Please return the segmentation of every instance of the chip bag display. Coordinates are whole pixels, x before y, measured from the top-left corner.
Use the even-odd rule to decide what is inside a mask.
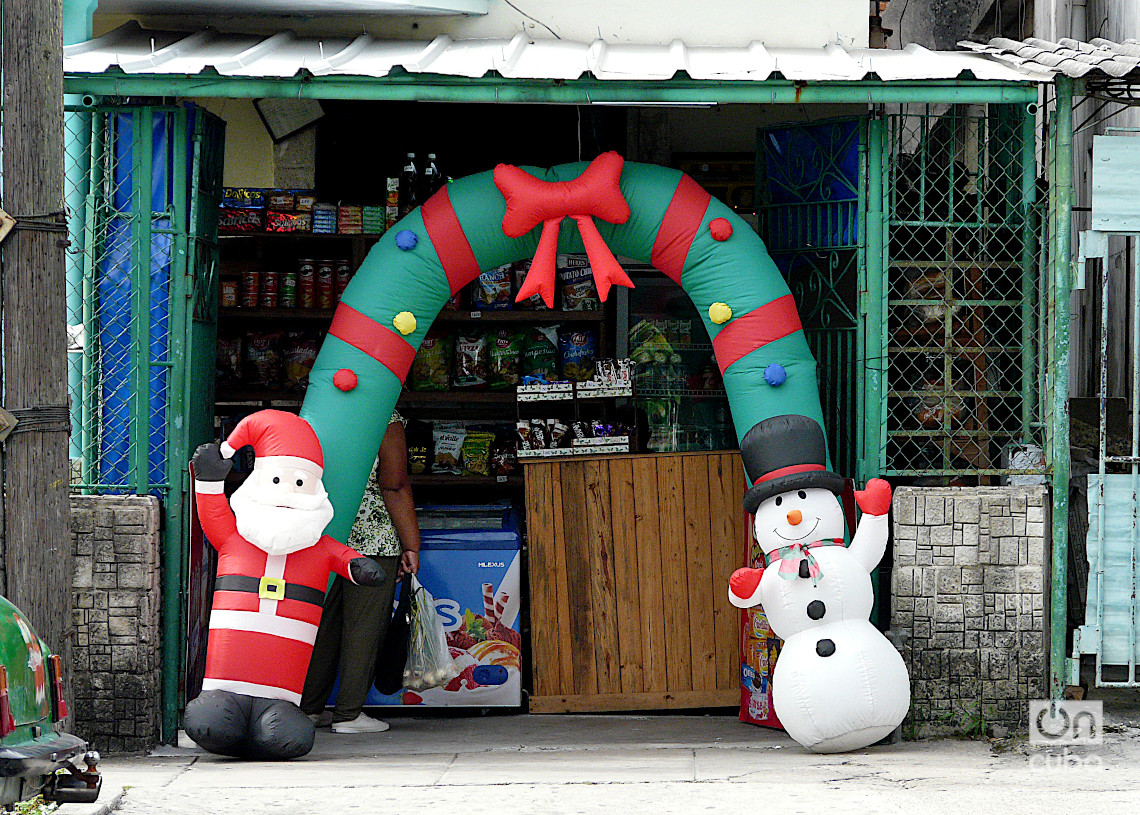
[[[472,304],[478,310],[506,310],[512,307],[511,265],[507,264],[480,274],[472,286]]]
[[[559,334],[559,349],[562,378],[573,381],[584,382],[593,378],[595,373],[595,361],[597,354],[598,338],[595,330],[566,330]]]
[[[452,383],[455,388],[469,388],[486,386],[487,382],[489,362],[488,345],[486,335],[481,334],[470,336],[461,335],[455,339],[455,364]]]
[[[411,374],[411,389],[417,391],[438,391],[447,390],[450,384],[452,362],[454,354],[454,341],[452,337],[442,332],[432,330],[427,333],[422,342],[413,362]]]
[[[598,311],[601,305],[596,290],[592,271],[587,256],[581,255],[558,254],[557,259],[557,271],[562,297],[562,309],[568,311]]]
[[[459,426],[440,423],[435,425],[434,434],[434,454],[432,468],[432,473],[445,473],[459,475],[462,471],[461,466],[463,443],[466,436],[466,430]]]
[[[558,325],[532,327],[523,340],[521,360],[521,376],[541,376],[549,380],[557,379],[558,347]]]
[[[488,335],[487,340],[489,355],[488,383],[490,388],[496,390],[504,390],[514,388],[519,384],[522,343],[521,335],[505,329]]]
[[[315,362],[319,349],[319,339],[314,335],[304,332],[287,332],[283,346],[284,380],[287,387],[306,387],[308,380],[309,374]]]
[[[491,447],[496,436],[493,432],[479,431],[469,431],[465,437],[462,447],[462,475],[474,475],[487,476],[491,475],[490,458]]]

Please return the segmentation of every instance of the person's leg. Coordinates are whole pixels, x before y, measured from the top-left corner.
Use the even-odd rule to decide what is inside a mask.
[[[315,737],[315,729],[313,724],[297,705],[287,701],[271,699],[255,698],[252,707],[252,716],[246,748],[246,757],[256,760],[287,760],[306,755],[311,751]]]
[[[344,619],[344,585],[349,582],[337,575],[327,594],[302,694],[300,708],[307,714],[318,714],[323,712],[336,679],[341,648],[341,636]]]
[[[385,573],[385,580],[380,586],[370,587],[346,583],[344,590],[343,613],[344,621],[341,632],[340,663],[340,682],[336,706],[333,713],[333,724],[355,719],[360,713],[373,682],[376,655],[383,635],[391,616],[398,557],[374,557]]]
[[[184,714],[184,728],[188,736],[201,748],[215,754],[237,757],[243,756],[247,733],[250,725],[252,697],[223,690],[214,689],[204,691],[187,705]]]

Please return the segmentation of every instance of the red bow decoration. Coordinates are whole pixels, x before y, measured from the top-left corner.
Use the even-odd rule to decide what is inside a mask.
[[[494,171],[494,183],[506,199],[507,207],[503,222],[503,233],[512,238],[522,237],[541,222],[542,229],[537,249],[528,274],[515,299],[520,302],[538,293],[549,308],[553,308],[555,265],[559,228],[563,219],[569,217],[575,220],[589,258],[600,299],[605,301],[613,283],[632,289],[634,285],[604,242],[592,219],[596,216],[609,223],[620,224],[628,221],[632,213],[618,186],[625,159],[613,151],[598,155],[578,178],[562,182],[545,182],[512,165],[499,164]]]

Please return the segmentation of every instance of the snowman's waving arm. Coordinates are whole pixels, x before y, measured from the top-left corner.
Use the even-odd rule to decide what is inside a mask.
[[[864,490],[855,492],[856,500],[863,512],[848,550],[869,573],[878,565],[884,554],[889,532],[889,512],[891,501],[891,486],[883,479],[870,479]]]

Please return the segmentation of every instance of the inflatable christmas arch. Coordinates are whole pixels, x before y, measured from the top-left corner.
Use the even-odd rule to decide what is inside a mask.
[[[336,512],[326,533],[338,540],[346,540],[384,431],[420,343],[445,302],[483,270],[535,257],[521,295],[550,293],[555,252],[588,252],[602,299],[613,284],[631,285],[612,256],[617,254],[651,264],[681,286],[694,303],[712,340],[739,436],[764,419],[794,413],[822,423],[815,368],[791,293],[759,237],[746,222],[681,172],[659,166],[627,162],[609,152],[589,163],[571,163],[546,170],[506,166],[451,182],[386,233],[371,250],[344,293],[311,374],[301,414],[318,434],[325,458],[325,484]]]

